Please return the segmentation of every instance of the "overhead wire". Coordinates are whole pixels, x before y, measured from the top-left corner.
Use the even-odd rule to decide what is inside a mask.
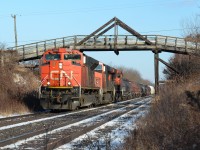
[[[35,12],[23,14],[24,13],[16,13],[23,17],[24,16],[28,16],[45,15],[55,15],[59,14],[74,13],[81,13],[86,12],[84,13],[93,12],[106,11],[115,10],[115,9],[119,10],[123,8],[124,9],[135,8],[140,7],[155,6],[166,6],[166,4],[174,3],[174,0],[163,1],[157,0],[152,0],[154,1],[143,2],[135,3],[135,1],[133,5],[133,3],[125,4],[123,3],[118,6],[119,5],[109,6],[104,6],[93,8],[85,8],[79,9],[81,8],[76,9],[72,9],[68,11],[57,11],[41,12]],[[2,17],[10,17],[10,15],[0,15],[0,19]],[[191,2],[191,0],[184,0],[184,2]],[[179,2],[183,1],[181,0],[177,1]],[[175,2],[177,2],[176,0]]]
[[[155,32],[153,33],[158,32],[163,32],[167,31],[168,32],[182,30],[188,30],[193,29],[200,28],[200,27],[196,27],[194,28],[186,28],[172,29],[168,29],[158,30],[150,31],[140,32],[141,34],[144,33],[152,33]],[[23,42],[23,43],[26,42],[37,42],[42,40],[26,40],[28,41],[17,41],[22,43]],[[12,43],[16,43],[14,42],[6,42],[11,44]],[[126,34],[128,33],[123,33]],[[43,39],[42,41],[44,41]]]
[[[73,13],[89,12],[102,11],[109,10],[118,9],[123,7],[123,8],[135,8],[139,7],[154,6],[155,4],[155,3],[160,6],[166,6],[166,4],[168,4],[172,2],[174,2],[174,0],[163,1],[157,0],[152,0],[154,1],[142,2],[138,3],[134,3],[134,6],[130,6],[130,2],[128,5],[121,5],[117,7],[111,8],[108,6],[94,8],[90,8],[76,9],[68,11],[61,11],[57,12],[57,11],[43,12],[36,12],[24,14],[20,14],[19,16],[23,16],[46,15],[54,15],[58,14]],[[142,32],[140,33],[146,33],[159,32],[163,32],[168,31],[166,32],[181,30],[190,29],[188,28],[184,28],[180,29],[166,29],[154,31],[150,31]],[[29,40],[27,41],[17,41],[20,42],[34,42],[39,40]],[[2,17],[10,17],[10,15],[6,15],[4,16],[0,15],[0,19]],[[191,0],[184,0],[184,2],[191,2]],[[181,0],[177,1],[179,2],[183,1]],[[10,43],[15,43],[13,42],[7,42]],[[124,7],[122,6],[126,6]]]

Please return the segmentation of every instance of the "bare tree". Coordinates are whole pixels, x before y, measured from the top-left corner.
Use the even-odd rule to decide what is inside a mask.
[[[170,69],[169,68],[165,68],[164,71],[166,75],[166,79],[170,79],[187,78],[193,74],[195,74],[200,73],[200,58],[199,56],[191,55],[185,55],[175,54],[174,56],[170,58],[169,63],[172,67],[176,68],[176,70],[180,73],[178,74],[174,72]],[[183,21],[182,25],[184,29],[184,33],[183,31],[184,36],[187,41],[195,42],[200,42],[200,16],[198,15],[195,16],[190,18]]]
[[[145,84],[152,85],[152,84],[149,80],[145,79],[142,78],[140,73],[136,70],[132,68],[130,68],[123,66],[116,66],[114,67],[122,71],[123,73],[123,77],[129,79],[131,81],[132,81]]]
[[[196,15],[193,17],[185,19],[182,23],[182,26],[184,30],[183,32],[183,36],[187,38],[187,40],[195,41],[199,41],[200,39],[200,16],[198,15]]]

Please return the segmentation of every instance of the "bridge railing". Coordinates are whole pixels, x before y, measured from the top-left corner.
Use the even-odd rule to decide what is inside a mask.
[[[112,35],[107,35],[95,36],[89,39],[81,45],[77,44],[84,39],[88,35],[78,35],[74,36],[71,36],[60,38],[43,41],[38,42],[19,46],[18,45],[17,49],[14,47],[9,49],[15,50],[19,53],[20,59],[27,59],[35,57],[39,57],[48,49],[63,47],[71,47],[75,49],[81,46],[82,49],[92,48],[95,49],[102,48],[108,49],[109,46],[115,47],[113,46],[121,46],[121,49],[123,49],[123,46],[130,45],[128,46],[138,45],[136,46],[146,45],[145,41],[140,39],[135,36],[131,35],[120,35],[116,36]],[[168,36],[156,35],[142,35],[146,38],[153,44],[150,46],[152,46],[164,49],[170,49],[171,51],[175,51],[190,52],[195,53],[199,52],[200,48],[200,43],[187,40],[183,38],[172,37]],[[146,49],[151,47],[146,46],[147,47]]]
[[[174,37],[157,35],[156,37],[157,39],[155,44],[158,46],[158,45],[163,46],[167,48],[167,47],[171,47],[176,51],[178,50],[179,51],[193,53],[199,53],[200,51],[200,43],[196,41],[187,40],[183,38],[180,38]]]
[[[74,42],[74,36],[68,36],[70,37],[66,37],[54,39],[32,43],[24,45],[17,46],[17,49],[16,47],[8,48],[11,50],[17,50],[17,51],[19,55],[20,59],[28,59],[30,57],[37,57],[41,56],[44,52],[45,51],[48,49],[50,49],[60,47],[65,47],[69,45]]]

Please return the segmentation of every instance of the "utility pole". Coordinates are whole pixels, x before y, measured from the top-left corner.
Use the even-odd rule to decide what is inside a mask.
[[[14,20],[14,26],[15,40],[15,47],[17,51],[17,44],[18,46],[17,41],[17,34],[16,21],[16,15],[11,15],[11,16]]]

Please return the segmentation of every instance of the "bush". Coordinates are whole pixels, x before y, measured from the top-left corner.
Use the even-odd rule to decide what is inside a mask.
[[[124,145],[123,149],[182,149],[180,150],[189,149],[200,149],[200,85],[200,70],[199,66],[200,62],[200,59],[194,56],[192,62],[188,61],[185,56],[181,57],[177,55],[171,61],[171,65],[176,68],[180,73],[179,75],[171,73],[167,75],[168,79],[173,79],[173,82],[167,83],[160,88],[159,100],[153,102],[148,114],[141,120],[137,124],[137,129],[133,131],[127,139]]]
[[[28,102],[23,100],[28,95],[32,95],[33,92],[36,91],[39,84],[38,80],[34,74],[29,70],[18,64],[17,59],[17,53],[14,51],[5,51],[1,50],[0,52],[0,56],[1,60],[0,65],[1,65],[0,70],[1,74],[0,75],[0,104],[1,102],[0,109],[0,113],[4,115],[7,115],[15,113],[19,113],[28,112],[32,110],[30,108],[33,106],[27,106]],[[33,99],[29,99],[30,102]]]
[[[134,81],[135,82],[144,84],[148,85],[152,85],[152,83],[148,80],[142,78],[140,73],[136,70],[132,69],[134,68],[130,68],[123,66],[114,66],[114,68],[116,68],[122,71],[123,75],[123,77],[129,79],[130,81]]]
[[[132,147],[135,149],[200,149],[200,109],[199,105],[200,101],[199,96],[200,90],[199,92],[200,86],[196,87],[196,81],[195,79],[184,82],[186,83],[174,83],[166,85],[160,92],[160,100],[153,103],[151,108],[147,116],[138,123],[138,128],[125,140],[127,141],[123,149],[129,149]],[[132,139],[132,144],[127,144],[128,141],[129,143]]]

